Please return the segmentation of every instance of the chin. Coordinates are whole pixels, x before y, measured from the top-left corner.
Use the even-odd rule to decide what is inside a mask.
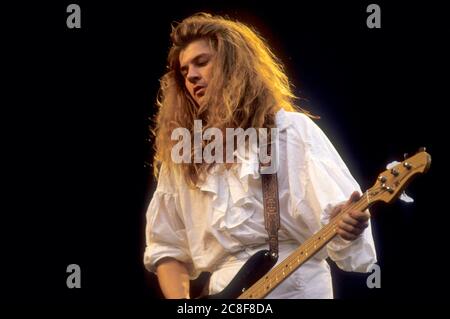
[[[201,98],[203,97],[199,98],[195,100],[198,105],[201,106],[202,104],[203,98]]]

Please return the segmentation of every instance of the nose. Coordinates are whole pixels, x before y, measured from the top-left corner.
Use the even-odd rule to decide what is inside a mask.
[[[190,67],[188,71],[188,73],[186,77],[188,81],[194,84],[200,80],[201,76],[196,67]]]

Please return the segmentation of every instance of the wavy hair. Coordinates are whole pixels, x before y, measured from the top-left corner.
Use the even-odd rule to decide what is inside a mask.
[[[265,41],[255,30],[240,22],[204,13],[198,13],[185,19],[172,28],[171,37],[172,44],[168,56],[168,70],[161,78],[157,101],[158,110],[152,132],[155,138],[155,155],[153,165],[156,178],[161,164],[168,165],[169,171],[180,170],[188,185],[192,187],[204,178],[204,174],[215,164],[199,163],[187,163],[175,164],[171,158],[171,149],[178,141],[171,140],[172,131],[179,127],[187,128],[190,132],[193,141],[194,120],[199,119],[204,123],[203,131],[213,126],[225,133],[225,128],[271,128],[275,126],[275,114],[279,110],[307,112],[294,104],[295,96],[292,91],[291,86],[282,64],[269,48]],[[200,107],[196,104],[185,87],[184,79],[180,71],[179,55],[192,41],[203,39],[207,41],[215,53],[212,68],[212,75]],[[191,142],[191,159],[194,153],[194,143]]]

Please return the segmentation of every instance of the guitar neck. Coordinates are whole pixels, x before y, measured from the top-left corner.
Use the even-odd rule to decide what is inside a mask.
[[[331,240],[337,233],[338,224],[342,219],[344,214],[352,210],[358,210],[363,211],[370,207],[372,203],[369,197],[369,192],[365,192],[360,199],[344,209],[337,215],[325,226],[306,241],[289,256],[283,261],[269,271],[265,276],[261,278],[254,284],[240,295],[237,299],[261,299],[265,297],[299,267],[313,256]]]
[[[282,262],[273,268],[263,277],[241,294],[238,298],[243,299],[260,299],[266,296],[293,272],[326,245],[333,237],[337,235],[338,224],[347,212],[353,210],[364,211],[373,204],[380,201],[388,203],[395,199],[408,184],[414,176],[428,171],[431,163],[431,157],[423,147],[414,156],[407,158],[402,162],[390,167],[379,175],[375,184],[364,193],[359,200],[349,205],[333,218],[332,218],[328,224],[306,241]]]

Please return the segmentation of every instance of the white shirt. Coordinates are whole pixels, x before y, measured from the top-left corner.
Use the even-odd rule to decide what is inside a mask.
[[[144,263],[148,271],[155,271],[154,264],[163,257],[173,257],[187,264],[191,277],[195,278],[202,271],[213,272],[210,282],[210,293],[216,293],[223,289],[249,256],[261,249],[267,249],[267,232],[264,226],[263,201],[257,153],[252,152],[246,157],[241,156],[242,162],[225,171],[214,170],[196,189],[190,189],[181,177],[171,173],[163,164],[158,180],[158,184],[147,211],[146,244]],[[332,207],[347,200],[352,192],[360,188],[337,152],[323,132],[310,118],[301,113],[280,111],[276,115],[276,124],[279,130],[279,160],[278,179],[281,226],[279,231],[280,261],[328,222]],[[344,271],[367,272],[372,264],[376,262],[376,254],[370,226],[352,243],[337,236],[313,258],[303,265],[270,294],[268,298],[333,298],[329,267],[325,259],[328,255]]]

